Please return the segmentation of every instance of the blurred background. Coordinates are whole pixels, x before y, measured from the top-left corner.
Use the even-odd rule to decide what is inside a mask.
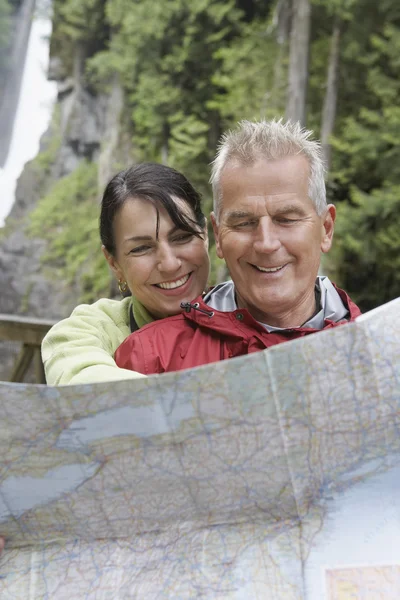
[[[339,214],[333,251],[326,258],[322,271],[347,290],[364,311],[397,297],[400,291],[400,4],[398,0],[122,0],[0,0],[0,312],[49,318],[65,317],[77,303],[117,294],[101,250],[98,232],[99,198],[110,176],[134,162],[145,160],[160,161],[183,171],[203,194],[206,214],[211,210],[210,165],[221,133],[242,118],[257,119],[283,116],[299,120],[322,140],[328,171],[328,200],[337,204]],[[212,284],[227,276],[212,248]]]

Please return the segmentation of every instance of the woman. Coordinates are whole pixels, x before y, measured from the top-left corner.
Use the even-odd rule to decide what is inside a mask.
[[[144,376],[129,370],[118,368],[112,358],[116,349],[131,332],[152,321],[180,313],[180,303],[192,300],[205,290],[209,273],[208,241],[205,217],[201,208],[201,197],[185,177],[170,167],[153,163],[143,163],[132,167],[116,175],[107,186],[101,203],[100,232],[104,255],[115,275],[122,294],[132,294],[120,301],[103,299],[91,305],[78,306],[70,317],[56,324],[43,340],[42,353],[48,383],[53,385],[89,383]]]
[[[127,297],[120,301],[102,299],[92,305],[79,305],[70,317],[56,324],[43,341],[42,351],[48,384],[86,383],[144,376],[117,366],[112,357],[116,349],[131,332],[151,321],[180,313],[180,302],[192,300],[205,290],[209,273],[208,241],[205,217],[201,208],[201,197],[185,177],[173,169],[159,164],[143,163],[132,167],[116,175],[106,187],[101,204],[100,235],[106,259],[117,278],[121,294],[132,293],[133,297]],[[0,556],[6,541],[0,536]]]

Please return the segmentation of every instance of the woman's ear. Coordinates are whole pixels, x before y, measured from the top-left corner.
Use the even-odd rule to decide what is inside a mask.
[[[116,259],[112,254],[108,252],[104,245],[102,245],[102,251],[105,257],[105,258],[116,277],[118,281],[122,280],[125,281],[125,279],[122,271]]]

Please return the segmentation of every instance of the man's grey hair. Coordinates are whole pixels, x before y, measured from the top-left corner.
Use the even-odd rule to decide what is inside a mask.
[[[310,167],[309,182],[309,196],[319,216],[323,215],[327,208],[325,183],[324,178],[325,170],[320,143],[311,139],[313,132],[302,128],[299,122],[284,121],[275,119],[270,121],[251,122],[246,120],[241,121],[235,129],[227,132],[222,137],[213,163],[210,181],[212,185],[214,201],[214,211],[218,221],[223,197],[220,183],[222,173],[226,165],[231,161],[237,161],[243,165],[253,165],[258,159],[275,160],[290,156],[303,155],[307,158]]]

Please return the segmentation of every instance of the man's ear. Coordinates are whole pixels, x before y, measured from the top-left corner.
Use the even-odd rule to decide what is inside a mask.
[[[208,226],[208,223],[206,218],[205,217],[204,234],[204,242],[208,251],[209,245]]]
[[[217,255],[220,259],[224,258],[220,243],[219,234],[219,225],[218,225],[216,216],[214,212],[211,212],[210,217],[213,229],[214,236],[215,240],[216,250]]]
[[[322,224],[323,230],[322,238],[321,243],[321,251],[326,254],[330,249],[332,244],[334,229],[334,224],[336,217],[336,207],[332,204],[328,204],[327,211]]]
[[[125,278],[123,273],[116,259],[113,255],[108,252],[104,245],[102,245],[102,251],[111,269],[114,273],[118,281],[122,280],[125,281]]]

